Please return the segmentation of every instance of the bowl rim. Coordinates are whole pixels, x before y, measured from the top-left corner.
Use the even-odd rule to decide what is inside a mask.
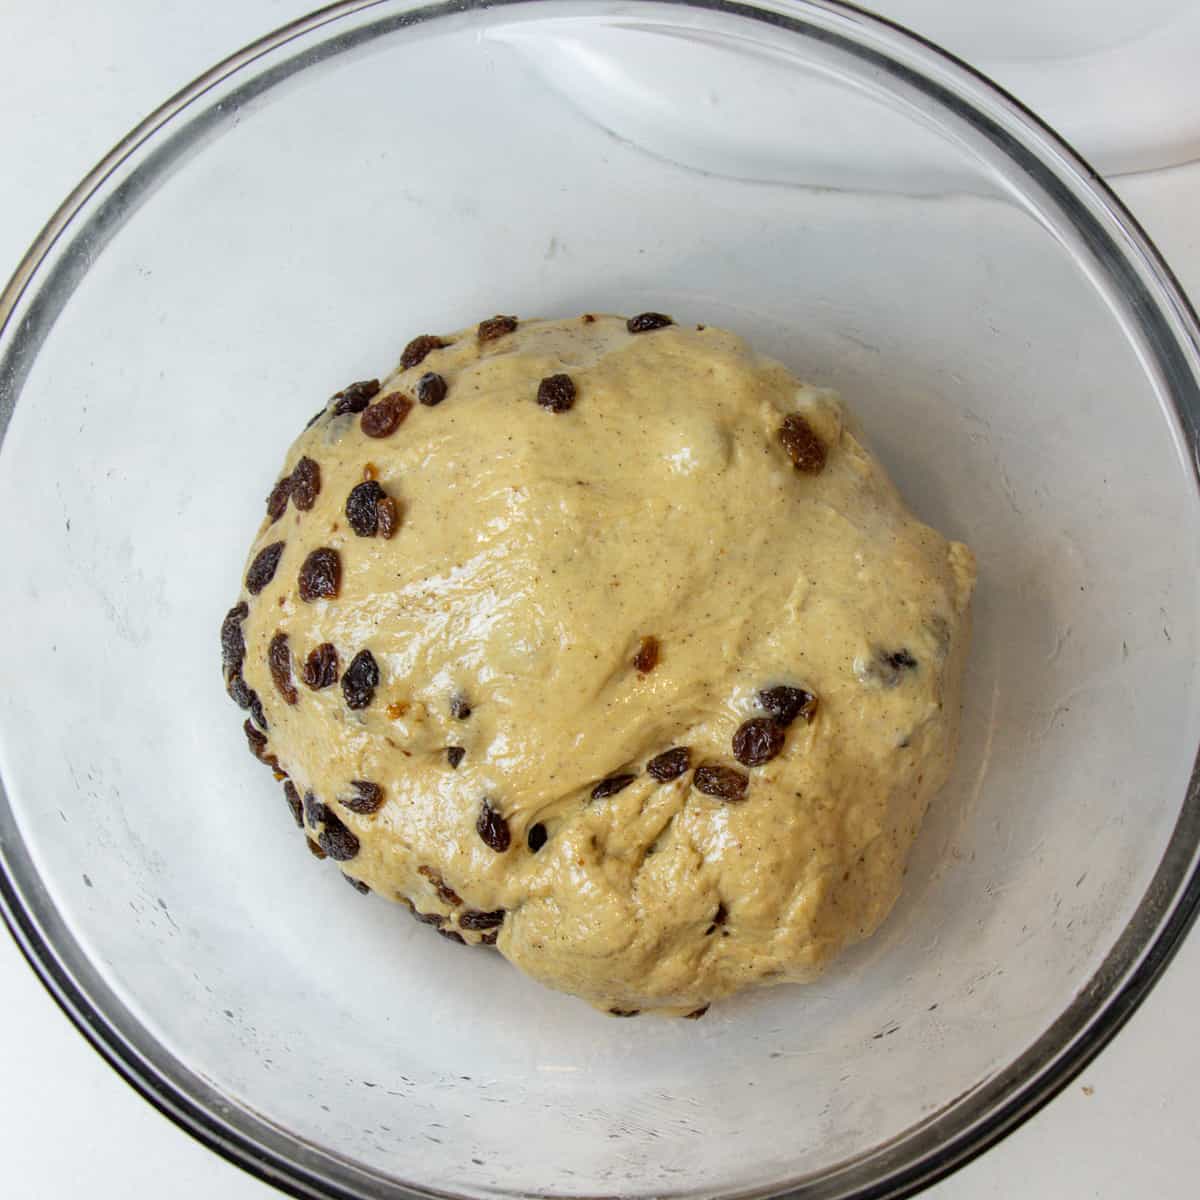
[[[942,1179],[1001,1140],[1064,1089],[1120,1031],[1173,958],[1200,911],[1200,761],[1197,755],[1174,830],[1154,875],[1122,934],[1067,1009],[1019,1057],[995,1075],[866,1155],[834,1167],[821,1178],[745,1194],[782,1200],[901,1200]],[[1200,481],[1200,323],[1186,294],[1149,236],[1100,176],[1044,121],[987,76],[919,34],[843,0],[653,0],[653,4],[707,10],[766,23],[797,34],[814,32],[816,15],[858,28],[921,57],[944,77],[973,91],[993,108],[987,114],[920,71],[911,79],[961,116],[985,117],[1001,134],[1000,116],[1024,137],[1005,139],[1023,151],[1025,172],[1053,186],[1057,201],[1098,226],[1080,198],[1090,199],[1109,228],[1107,242],[1122,249],[1116,259],[1139,266],[1160,299],[1159,323],[1182,361],[1191,396],[1172,395],[1172,408],[1183,432],[1194,486]],[[309,1200],[363,1200],[382,1179],[336,1159],[343,1177],[337,1181],[318,1168],[324,1156],[306,1155],[311,1167],[279,1149],[298,1142],[286,1134],[272,1145],[215,1116],[201,1098],[213,1089],[181,1065],[193,1088],[187,1092],[125,1036],[109,1015],[125,1008],[113,994],[105,997],[108,1009],[94,997],[106,988],[97,976],[85,982],[54,947],[75,942],[50,905],[40,914],[18,885],[15,859],[36,878],[18,835],[15,846],[0,836],[0,915],[23,955],[50,995],[87,1041],[141,1097],[208,1148],[279,1191]],[[371,9],[401,8],[405,26],[468,11],[537,7],[541,0],[340,0],[277,28],[222,60],[164,101],[129,132],[76,185],[42,228],[0,294],[0,344],[11,331],[22,300],[62,237],[108,180],[162,130],[213,89],[264,56],[323,27]],[[388,1180],[389,1194],[413,1199],[446,1194]],[[12,825],[6,792],[0,782],[0,833]],[[833,38],[850,50],[865,51],[845,29]],[[0,404],[0,444],[10,414]],[[948,1138],[937,1132],[953,1116]]]

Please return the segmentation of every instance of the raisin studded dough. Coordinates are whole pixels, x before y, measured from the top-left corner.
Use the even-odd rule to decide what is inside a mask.
[[[896,900],[907,855],[929,800],[945,781],[954,751],[974,559],[912,516],[832,393],[805,385],[727,331],[678,327],[652,315],[521,322],[501,318],[441,339],[414,340],[394,375],[340,392],[293,446],[248,559],[249,586],[222,629],[227,682],[250,715],[251,750],[288,777],[288,802],[302,813],[312,852],[333,857],[353,881],[402,902],[452,940],[489,943],[534,978],[620,1015],[650,1009],[688,1015],[747,985],[812,979],[843,946],[872,934]]]

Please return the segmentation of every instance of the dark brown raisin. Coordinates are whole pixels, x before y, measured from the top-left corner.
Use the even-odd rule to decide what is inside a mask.
[[[334,395],[333,415],[337,416],[361,412],[379,391],[381,386],[378,378],[354,382]]]
[[[283,788],[286,801],[297,826],[303,827],[303,816],[300,796],[294,784],[289,780],[284,783]]]
[[[280,630],[272,638],[269,644],[267,658],[271,676],[277,690],[289,705],[297,704],[298,694],[293,682],[291,657],[288,635]]]
[[[824,467],[826,459],[825,447],[804,417],[797,413],[790,413],[784,419],[779,430],[779,439],[797,470],[810,474],[819,474]]]
[[[816,696],[804,689],[782,685],[759,691],[758,696],[759,703],[779,725],[786,728],[798,717],[802,717],[806,722],[811,722],[816,711],[818,703]]]
[[[763,765],[778,755],[784,746],[785,734],[783,727],[770,718],[753,718],[742,723],[733,735],[732,744],[733,756],[745,766],[753,767]]]
[[[392,392],[370,405],[362,414],[360,418],[361,429],[366,436],[378,439],[388,437],[396,431],[412,409],[412,402],[400,392]]]
[[[890,689],[899,685],[905,672],[916,669],[918,665],[916,658],[906,649],[891,652],[876,648],[873,659],[864,664],[856,661],[855,670],[861,682],[875,685]]]
[[[268,723],[259,696],[251,688],[250,693],[250,698],[249,709],[252,719],[261,730],[267,731],[268,727]]]
[[[298,574],[298,586],[300,597],[305,602],[313,602],[319,599],[331,599],[337,596],[340,588],[341,570],[340,557],[337,550],[326,547],[321,547],[310,552],[304,561]]]
[[[882,659],[891,667],[897,671],[915,669],[919,664],[914,657],[906,648],[898,651],[884,654]]]
[[[498,939],[499,933],[499,929],[495,929],[481,933],[480,942],[481,945],[495,945]]]
[[[248,614],[248,606],[243,600],[229,610],[222,622],[220,633],[223,671],[228,674],[241,671],[245,656],[245,644],[242,623]]]
[[[694,786],[702,793],[730,802],[737,802],[743,800],[749,781],[744,774],[734,769],[718,764],[706,764],[696,768],[693,777]]]
[[[482,802],[476,825],[476,830],[483,841],[496,853],[504,853],[509,849],[511,837],[508,822],[501,813],[492,806],[489,800],[485,798]]]
[[[291,494],[292,478],[290,474],[278,480],[267,499],[266,510],[272,524],[282,517],[286,509]]]
[[[374,696],[374,691],[380,680],[380,673],[375,659],[369,650],[362,650],[354,657],[342,677],[341,686],[347,706],[353,710],[363,709],[370,705]]]
[[[596,317],[592,314],[584,314],[581,319],[585,323],[595,323]]]
[[[446,919],[442,914],[434,913],[423,913],[413,908],[413,916],[418,922],[436,927],[443,925]]]
[[[613,1007],[608,1010],[610,1015],[624,1018],[639,1016],[640,1010],[634,1009],[630,1010]]]
[[[325,820],[329,809],[316,796],[312,791],[307,791],[303,796],[302,809],[305,820],[312,826],[319,825]]]
[[[465,695],[458,693],[451,698],[450,705],[450,713],[453,718],[460,720],[467,720],[471,715],[472,709]]]
[[[245,720],[243,729],[250,751],[259,761],[268,762],[268,757],[265,753],[268,740],[265,734],[256,729],[250,720]]]
[[[639,673],[646,674],[653,670],[659,662],[660,654],[660,644],[657,638],[653,636],[646,636],[641,638],[638,649],[633,658],[633,665]]]
[[[318,843],[330,858],[340,862],[352,859],[358,854],[360,847],[359,839],[332,812],[326,811],[323,830],[318,836]]]
[[[419,365],[432,350],[443,348],[447,343],[440,338],[432,335],[420,335],[411,340],[405,347],[400,358],[400,366],[405,369]]]
[[[398,505],[395,499],[391,497],[385,497],[377,503],[378,529],[378,536],[386,540],[391,538],[399,524],[400,518]]]
[[[325,850],[311,837],[306,837],[306,843],[309,850],[312,855],[319,860],[324,860],[327,856]]]
[[[515,316],[505,315],[498,315],[480,322],[477,331],[478,340],[482,343],[491,341],[513,332],[517,328],[518,320]]]
[[[456,907],[462,904],[461,897],[451,888],[445,882],[440,872],[428,865],[423,865],[418,868],[418,873],[431,883],[440,899],[446,904]]]
[[[372,479],[358,484],[350,491],[345,504],[345,513],[347,520],[355,534],[360,537],[373,537],[378,531],[379,517],[378,504],[386,498],[386,493],[380,484]]]
[[[351,780],[351,785],[355,790],[356,795],[346,798],[339,797],[341,804],[351,811],[363,815],[374,813],[381,807],[384,801],[384,792],[381,786],[373,782],[365,780]]]
[[[461,934],[454,930],[449,930],[442,928],[437,928],[437,933],[441,936],[458,944],[467,944]]]
[[[362,881],[343,873],[343,877],[349,885],[361,894],[366,895],[371,893],[371,889],[369,885]]]
[[[536,853],[545,845],[548,839],[548,834],[545,825],[539,822],[531,826],[527,835],[527,844],[530,851]]]
[[[659,782],[667,782],[683,775],[690,766],[690,749],[686,747],[675,747],[661,753],[648,762],[646,768],[647,772]]]
[[[576,387],[570,375],[560,373],[543,378],[539,383],[536,400],[539,405],[555,413],[565,412],[574,405],[576,397]]]
[[[296,508],[303,511],[311,510],[320,491],[321,483],[320,465],[314,460],[306,456],[301,458],[294,468],[291,478],[291,500]]]
[[[466,910],[458,917],[458,923],[461,928],[474,931],[479,931],[493,929],[502,925],[507,911],[501,908],[493,911]]]
[[[322,643],[313,649],[306,658],[302,671],[303,682],[312,690],[319,690],[330,686],[337,682],[339,661],[336,649],[331,643]]]
[[[628,787],[636,778],[636,774],[619,774],[601,780],[594,785],[591,792],[591,799],[595,800],[607,798],[618,793]]]
[[[708,1012],[710,1005],[706,1004],[701,1007],[694,1010],[684,1015],[684,1019],[695,1020],[700,1019]]]
[[[270,544],[260,550],[253,560],[246,575],[245,585],[250,594],[257,595],[272,581],[284,549],[285,543],[281,541]]]
[[[436,372],[427,372],[421,376],[417,382],[415,390],[418,401],[423,405],[432,407],[441,403],[446,397],[448,388],[445,378]]]
[[[457,769],[464,757],[466,752],[464,747],[458,746],[450,746],[446,748],[446,755],[448,763],[452,769]]]
[[[655,312],[645,312],[628,319],[626,323],[628,332],[632,334],[647,332],[663,328],[674,324],[673,319],[667,315]]]
[[[230,673],[227,681],[226,688],[228,695],[235,700],[238,706],[244,710],[250,709],[257,698],[257,694],[245,682],[239,669]]]

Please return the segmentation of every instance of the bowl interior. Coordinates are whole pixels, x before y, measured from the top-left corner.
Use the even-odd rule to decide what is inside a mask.
[[[583,2],[421,15],[391,4],[315,31],[247,68],[187,110],[116,176],[75,225],[4,348],[8,390],[19,397],[1,452],[0,607],[9,616],[0,758],[28,902],[62,920],[63,956],[83,952],[117,1021],[225,1126],[269,1137],[312,1173],[384,1196],[395,1181],[467,1195],[725,1194],[794,1186],[838,1195],[838,1167],[880,1155],[1015,1063],[1071,1006],[1127,926],[1178,820],[1196,745],[1197,490],[1165,385],[1128,296],[1037,185],[950,110],[827,32],[854,36],[854,20],[826,13],[807,29],[706,8]],[[811,986],[758,992],[715,1007],[703,1021],[612,1021],[524,979],[497,957],[448,944],[379,898],[361,898],[306,854],[275,783],[249,756],[219,678],[216,633],[284,448],[334,389],[388,369],[411,334],[464,325],[497,311],[545,315],[653,309],[734,329],[808,379],[840,389],[916,512],[977,551],[980,570],[959,767],[927,818],[898,908],[879,934]]]

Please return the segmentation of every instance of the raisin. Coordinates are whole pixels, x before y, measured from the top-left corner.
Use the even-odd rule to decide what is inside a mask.
[[[763,765],[778,755],[784,746],[785,736],[784,729],[771,718],[753,718],[742,723],[733,735],[732,746],[734,757],[745,766],[753,767]]]
[[[744,797],[749,781],[744,774],[734,769],[717,764],[706,764],[696,768],[692,778],[696,789],[707,795],[731,802],[741,801]]]
[[[536,400],[539,405],[555,413],[565,412],[574,405],[576,397],[576,386],[569,375],[560,373],[543,378],[539,383]]]
[[[378,379],[372,379],[354,382],[335,394],[333,398],[334,402],[333,416],[358,413],[365,409],[371,400],[380,390],[380,383]]]
[[[321,483],[321,475],[319,463],[306,456],[301,458],[292,472],[291,481],[291,500],[295,507],[303,512],[311,510],[320,491]]]
[[[345,513],[347,520],[355,534],[360,537],[372,537],[377,533],[379,520],[378,505],[387,496],[381,485],[372,479],[358,484],[350,491],[345,504]]]
[[[770,715],[778,725],[785,728],[791,725],[797,717],[802,717],[806,722],[811,722],[815,714],[818,702],[816,696],[804,689],[782,685],[759,691],[758,696],[759,703]]]
[[[667,315],[655,312],[645,312],[628,319],[626,325],[628,332],[634,334],[652,331],[673,325],[673,319]]]
[[[374,403],[363,412],[360,418],[361,429],[366,436],[378,439],[390,436],[406,418],[412,407],[412,402],[400,392],[392,392]]]
[[[382,805],[384,801],[384,792],[381,786],[373,782],[365,780],[350,780],[351,786],[355,789],[356,795],[348,798],[339,798],[342,805],[351,811],[363,815],[371,814],[377,811]]]
[[[369,885],[362,881],[345,874],[342,875],[347,883],[359,893],[365,895],[370,894],[372,890]]]
[[[318,843],[330,858],[340,862],[352,859],[358,854],[360,847],[359,839],[331,812],[326,811],[323,830],[318,837]]]
[[[312,855],[319,860],[324,860],[327,856],[325,851],[312,837],[306,837],[306,843],[309,850]]]
[[[527,835],[527,843],[529,850],[533,853],[537,853],[546,843],[548,839],[548,834],[545,825],[539,822],[531,826]]]
[[[465,756],[465,748],[458,746],[450,746],[446,748],[446,755],[448,763],[452,769],[457,769],[461,762]]]
[[[266,731],[268,728],[268,724],[259,696],[251,688],[250,695],[249,710],[252,718],[255,723],[261,730]]]
[[[294,784],[289,780],[284,783],[283,788],[286,802],[298,827],[303,827],[302,803],[298,792]]]
[[[495,945],[498,939],[499,929],[495,929],[481,933],[480,942],[481,945]]]
[[[608,1010],[610,1015],[624,1018],[639,1016],[640,1010],[634,1009],[630,1010],[613,1007]]]
[[[690,766],[690,749],[686,747],[675,747],[661,753],[647,763],[646,770],[655,779],[660,782],[667,782],[683,775]]]
[[[700,1019],[708,1012],[710,1005],[706,1004],[688,1013],[684,1014],[684,1019],[695,1020]]]
[[[482,802],[476,825],[476,830],[483,841],[496,853],[504,853],[510,846],[510,831],[507,821],[501,813],[492,806],[489,800],[485,798]]]
[[[257,694],[245,682],[239,670],[231,672],[226,685],[227,693],[242,710],[249,710],[257,698]]]
[[[605,778],[595,784],[591,792],[591,799],[595,800],[607,798],[618,793],[628,787],[636,778],[636,774],[621,774]]]
[[[265,753],[268,740],[265,734],[256,729],[250,720],[245,720],[243,730],[251,753],[261,762],[268,763],[270,757]]]
[[[245,581],[246,589],[253,595],[257,595],[272,581],[284,549],[285,543],[281,541],[265,546],[254,558],[248,570]]]
[[[413,908],[413,916],[418,922],[436,927],[440,927],[444,923],[446,918],[443,915],[435,913],[423,913]]]
[[[343,675],[341,685],[346,704],[351,710],[359,710],[368,707],[373,699],[375,690],[380,680],[380,673],[375,659],[369,650],[361,650],[354,658]]]
[[[798,471],[810,474],[819,474],[824,467],[826,460],[826,449],[806,419],[798,413],[790,413],[784,419],[779,430],[779,439]]]
[[[502,925],[507,911],[501,908],[491,911],[468,910],[459,915],[458,922],[460,928],[475,931],[480,931],[493,929]]]
[[[288,705],[297,704],[298,695],[293,682],[291,658],[288,635],[279,630],[272,638],[268,648],[267,659],[271,677],[277,689]]]
[[[328,814],[328,807],[318,799],[313,791],[307,791],[303,798],[302,809],[305,819],[309,825],[315,826],[321,824],[326,818]]]
[[[392,497],[386,497],[377,503],[378,535],[385,540],[390,539],[398,526],[400,518],[397,502]]]
[[[229,610],[222,622],[220,633],[223,671],[228,674],[241,671],[245,656],[245,646],[242,623],[248,614],[248,606],[243,600]]]
[[[891,652],[876,649],[872,660],[866,663],[856,660],[854,670],[861,682],[890,689],[898,686],[905,671],[915,670],[919,664],[915,657],[906,649]]]
[[[432,335],[421,335],[411,340],[405,347],[400,358],[400,366],[405,369],[413,367],[421,363],[432,350],[443,348],[447,343],[440,338]]]
[[[659,662],[660,654],[660,644],[657,638],[653,636],[646,636],[641,639],[638,649],[633,658],[633,665],[639,673],[646,674],[653,670]]]
[[[592,314],[584,314],[581,319],[585,323],[595,323],[596,317]]]
[[[441,936],[458,944],[465,945],[466,943],[461,934],[454,930],[447,930],[439,927],[436,932]]]
[[[310,603],[319,599],[331,599],[337,596],[340,586],[341,570],[340,557],[336,549],[321,547],[310,552],[301,566],[298,576],[298,587],[301,600]]]
[[[450,713],[453,718],[460,720],[467,720],[471,715],[472,709],[466,696],[460,693],[456,693],[451,699],[450,704]]]
[[[326,642],[315,647],[306,658],[302,671],[303,682],[312,690],[319,690],[330,686],[337,682],[339,661],[336,649],[331,643]]]
[[[883,655],[883,660],[896,671],[915,669],[919,663],[907,649],[903,649]]]
[[[451,888],[445,882],[440,872],[427,865],[423,865],[418,868],[418,873],[429,881],[433,886],[438,896],[444,903],[456,907],[462,904],[461,897]]]
[[[446,398],[448,388],[445,378],[436,372],[427,372],[421,376],[417,382],[415,390],[418,401],[423,405],[432,407],[438,405]]]
[[[292,482],[292,475],[287,475],[277,481],[267,499],[266,504],[266,510],[272,524],[282,517],[286,509],[291,494]]]
[[[478,340],[482,343],[495,340],[514,331],[517,327],[518,321],[515,316],[505,315],[498,315],[480,322],[477,331]]]

